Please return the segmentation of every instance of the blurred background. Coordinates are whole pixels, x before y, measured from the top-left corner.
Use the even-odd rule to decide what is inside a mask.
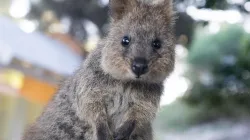
[[[178,16],[175,33],[177,41],[176,50],[177,56],[176,68],[173,74],[166,80],[164,94],[161,103],[161,107],[154,124],[156,140],[250,140],[250,13],[250,0],[175,0],[175,6]],[[54,94],[60,81],[72,73],[95,47],[96,42],[106,34],[108,25],[108,0],[0,0],[0,140],[19,140],[25,128],[39,116],[43,108]]]

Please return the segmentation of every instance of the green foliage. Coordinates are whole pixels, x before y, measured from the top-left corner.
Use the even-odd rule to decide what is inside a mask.
[[[207,0],[205,6],[205,8],[218,9],[226,9],[228,5],[228,4],[227,0]]]
[[[158,131],[162,131],[176,130],[174,129],[181,130],[186,128],[190,125],[195,122],[195,116],[198,115],[202,107],[194,107],[190,106],[183,102],[179,101],[178,101],[174,103],[165,107],[161,108],[159,112],[156,120],[154,124],[157,129],[159,129]]]
[[[212,34],[201,32],[196,33],[196,35],[191,47],[187,61],[190,66],[189,70],[186,74],[186,76],[190,81],[192,85],[185,95],[174,103],[170,105],[163,107],[159,113],[155,123],[155,128],[160,132],[178,131],[182,131],[201,123],[209,123],[221,119],[238,121],[244,118],[249,118],[250,114],[249,110],[250,106],[250,35],[244,32],[241,26],[234,25],[227,25],[222,28],[220,32],[216,34]]]
[[[186,73],[187,77],[191,80],[192,86],[183,99],[192,105],[206,104],[207,108],[215,111],[206,114],[215,114],[216,117],[221,116],[233,116],[237,112],[235,107],[246,108],[250,107],[250,61],[250,35],[244,32],[244,31],[240,26],[234,25],[226,25],[219,33],[215,34],[199,34],[196,38],[192,45],[188,58],[188,62],[191,66],[190,70]]]

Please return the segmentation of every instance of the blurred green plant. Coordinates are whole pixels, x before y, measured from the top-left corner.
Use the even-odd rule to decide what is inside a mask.
[[[241,26],[235,25],[226,25],[222,27],[221,31],[216,34],[204,33],[204,30],[197,33],[191,46],[187,60],[188,64],[190,65],[190,69],[186,73],[186,77],[190,80],[191,86],[185,95],[172,104],[164,107],[161,109],[155,122],[155,128],[159,131],[183,130],[189,128],[194,125],[211,122],[222,119],[238,120],[244,118],[249,118],[250,114],[249,110],[250,106],[250,35],[244,32]]]
[[[196,38],[192,45],[189,53],[188,60],[187,60],[191,67],[190,68],[186,75],[192,84],[191,88],[186,92],[184,99],[188,104],[193,105],[205,104],[207,107],[207,111],[206,115],[216,119],[216,117],[236,117],[235,115],[239,113],[239,110],[246,109],[250,107],[250,35],[245,32],[241,26],[235,25],[225,25],[219,33],[215,34],[197,34]],[[244,111],[241,113],[246,114]]]
[[[199,114],[203,108],[202,106],[196,107],[187,105],[186,103],[179,100],[169,105],[162,107],[159,112],[157,116],[157,118],[154,124],[157,131],[165,132],[166,131],[177,130],[181,130],[181,131],[185,129],[191,125],[195,123],[195,116]]]

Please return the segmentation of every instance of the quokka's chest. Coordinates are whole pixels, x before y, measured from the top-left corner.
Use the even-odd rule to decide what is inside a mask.
[[[127,93],[119,93],[115,92],[117,93],[112,93],[107,95],[103,98],[105,98],[105,103],[107,112],[110,117],[112,117],[114,115],[125,113],[131,106],[133,103],[133,99],[132,95],[131,95]]]
[[[134,104],[134,98],[133,93],[123,92],[124,93],[114,92],[107,95],[106,95],[105,99],[105,103],[107,114],[110,120],[111,125],[115,128],[114,129],[122,122],[125,121],[126,117],[126,115],[130,109],[131,109]]]

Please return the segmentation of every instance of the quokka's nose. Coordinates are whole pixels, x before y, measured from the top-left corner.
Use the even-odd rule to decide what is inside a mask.
[[[132,71],[136,74],[137,78],[140,78],[140,76],[148,72],[148,63],[146,59],[145,58],[137,57],[139,58],[135,58],[132,64]]]

